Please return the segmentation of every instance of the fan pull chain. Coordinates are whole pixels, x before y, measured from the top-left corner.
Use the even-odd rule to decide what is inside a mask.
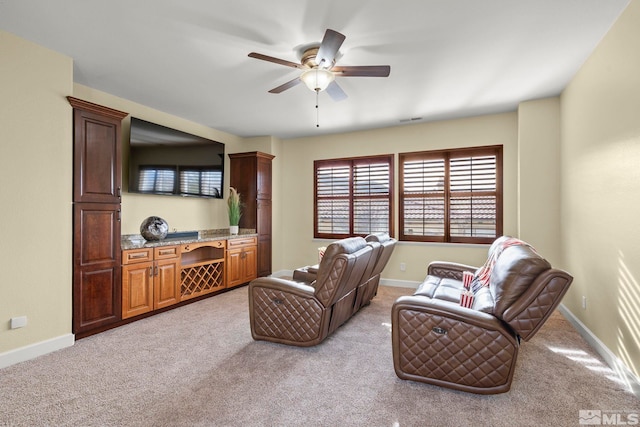
[[[315,104],[316,112],[316,127],[319,128],[319,91],[320,90],[316,89],[316,106]]]

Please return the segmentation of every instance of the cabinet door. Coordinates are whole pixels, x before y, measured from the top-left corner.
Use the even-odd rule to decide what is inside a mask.
[[[264,157],[259,156],[257,159],[257,199],[272,199],[272,156]]]
[[[121,318],[121,265],[119,205],[109,204],[84,203],[74,205],[74,235],[73,250],[74,254],[73,295],[73,333],[78,334],[116,322]]]
[[[127,318],[146,313],[153,310],[153,262],[140,262],[142,263],[131,264],[123,266],[122,271],[122,285],[123,299],[122,318]]]
[[[261,236],[260,235],[258,239],[257,262],[257,275],[260,277],[264,277],[269,276],[272,272],[272,240],[270,235]]]
[[[95,113],[80,109],[74,109],[74,202],[119,203],[121,190],[120,133],[121,120],[102,116]]]
[[[236,286],[242,283],[243,278],[242,265],[242,258],[241,260],[242,248],[238,249],[227,250],[226,266],[226,288]]]
[[[258,200],[258,208],[257,212],[258,224],[257,228],[258,232],[258,248],[257,261],[258,265],[257,270],[258,276],[263,277],[270,275],[272,272],[272,244],[271,219],[272,207],[271,200]]]
[[[243,276],[242,283],[246,283],[258,277],[257,276],[257,246],[251,246],[243,249],[243,251],[240,256],[242,264],[243,272]]]
[[[227,288],[234,287],[249,282],[257,277],[257,246],[254,245],[230,250],[227,251],[226,269],[227,277]]]
[[[154,273],[154,310],[172,305],[180,301],[180,273],[179,260],[176,258],[173,259],[161,260],[155,262]]]

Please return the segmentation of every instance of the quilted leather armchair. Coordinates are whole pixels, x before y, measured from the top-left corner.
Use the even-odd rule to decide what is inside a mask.
[[[370,245],[361,237],[353,237],[334,242],[328,246],[312,282],[308,282],[267,277],[255,279],[249,284],[249,308],[252,337],[256,340],[264,340],[298,346],[312,346],[320,343],[353,315],[356,301],[358,285],[370,264],[375,245]]]
[[[397,376],[402,379],[418,381],[473,393],[490,394],[506,392],[510,389],[521,339],[527,341],[531,339],[555,309],[568,289],[573,279],[568,273],[554,268],[529,245],[520,241],[513,244],[513,239],[503,236],[495,241],[490,248],[488,262],[480,268],[449,262],[433,262],[428,266],[427,277],[412,296],[404,296],[397,299],[392,308],[392,342],[394,365]],[[462,279],[464,270],[475,274],[474,282],[485,272],[487,286],[478,286],[471,308],[460,306],[460,296],[463,290]]]
[[[370,271],[366,271],[358,288],[357,299],[354,309],[356,311],[369,304],[377,292],[382,272],[386,266],[394,250],[397,240],[392,238],[386,233],[375,233],[365,237],[365,240],[374,246],[374,253],[372,258]]]

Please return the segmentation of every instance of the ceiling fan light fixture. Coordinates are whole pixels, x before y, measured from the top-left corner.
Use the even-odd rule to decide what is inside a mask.
[[[329,85],[335,78],[335,76],[331,71],[324,69],[316,68],[304,71],[301,75],[300,78],[311,91],[318,92],[325,90]]]

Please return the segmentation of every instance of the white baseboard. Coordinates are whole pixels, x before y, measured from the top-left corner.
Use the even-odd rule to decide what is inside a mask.
[[[609,366],[629,388],[634,395],[640,398],[640,379],[634,375],[626,365],[596,336],[564,305],[560,304],[558,309],[588,343],[605,361]]]
[[[9,352],[0,353],[0,369],[25,361],[68,347],[73,346],[75,342],[75,336],[72,334],[67,334],[23,347],[8,351]]]
[[[406,288],[417,289],[421,282],[415,281],[398,280],[394,279],[390,279],[380,278],[380,285],[394,287],[401,287]]]

